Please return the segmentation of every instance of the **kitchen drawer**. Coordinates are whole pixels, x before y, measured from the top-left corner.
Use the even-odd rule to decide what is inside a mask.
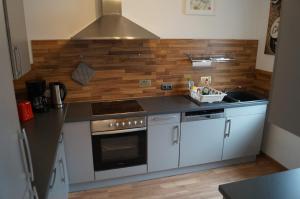
[[[180,117],[181,117],[180,113],[176,113],[178,114],[171,114],[157,115],[149,116],[148,119],[148,125],[158,125],[167,124],[180,123]]]
[[[267,105],[259,105],[257,106],[249,106],[245,107],[233,108],[225,109],[225,116],[228,117],[242,116],[246,115],[261,114],[265,114],[267,109]]]

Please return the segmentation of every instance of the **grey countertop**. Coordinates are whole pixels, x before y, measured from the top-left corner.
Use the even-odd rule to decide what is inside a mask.
[[[166,97],[155,97],[138,99],[138,102],[149,115],[158,114],[179,113],[179,112],[194,111],[199,109],[199,106],[194,103],[183,96],[168,96]]]
[[[300,183],[300,169],[296,169],[292,170],[275,174],[270,175],[256,178],[239,182],[236,182],[219,186],[219,190],[224,197],[224,199],[300,199],[300,191],[299,187]]]
[[[153,97],[137,99],[138,103],[142,106],[145,112],[140,114],[146,115],[165,114],[186,112],[193,111],[207,110],[214,109],[233,108],[238,107],[258,105],[262,104],[266,104],[269,102],[266,100],[261,100],[250,102],[244,102],[228,103],[224,102],[216,103],[195,103],[186,96],[166,96],[162,97]],[[122,115],[92,116],[91,103],[84,102],[86,103],[70,103],[68,111],[65,122],[73,122],[86,121],[100,119],[109,119],[113,117],[122,117]]]
[[[31,152],[33,166],[33,170],[35,178],[35,183],[39,197],[39,198],[43,199],[47,197],[48,191],[49,186],[53,168],[56,157],[58,145],[59,140],[65,117],[67,110],[67,106],[63,109],[57,110],[51,109],[50,112],[44,113],[36,113],[34,119],[31,120],[22,124],[22,127],[25,128],[28,139]]]
[[[149,115],[158,114],[178,113],[183,112],[187,112],[205,110],[215,109],[234,108],[239,107],[259,105],[263,104],[267,104],[269,102],[266,100],[260,100],[249,102],[242,102],[228,103],[224,102],[212,103],[195,103],[187,96],[171,96],[169,97],[158,97],[139,99],[138,101],[140,104]]]
[[[72,103],[68,104],[68,110],[66,116],[65,122],[73,122],[88,121],[92,119],[92,112],[91,103],[85,102],[81,103]]]

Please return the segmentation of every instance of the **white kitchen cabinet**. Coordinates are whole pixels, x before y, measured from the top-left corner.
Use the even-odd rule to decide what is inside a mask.
[[[65,123],[63,129],[64,136],[65,140],[65,150],[66,154],[67,166],[69,176],[69,180],[70,184],[89,182],[94,181],[95,177],[93,164],[92,143],[91,139],[90,122],[77,122],[73,123]]]
[[[181,126],[181,131],[180,154],[180,162],[179,166],[184,167],[197,165],[214,162],[221,161],[222,157],[223,144],[224,136],[225,122],[225,118],[221,118],[219,119],[215,119],[203,120],[195,121],[183,122]]]
[[[64,143],[63,136],[61,136],[58,147],[57,154],[54,167],[52,174],[49,190],[48,199],[66,199],[68,198],[69,186],[68,174],[66,166],[66,161],[64,147]]]
[[[178,168],[179,160],[179,152],[180,130],[180,114],[173,114],[169,115],[163,115],[149,116],[148,121],[148,172],[153,172],[171,169]]]
[[[27,34],[25,20],[23,0],[3,0],[6,19],[7,33],[9,42],[11,62],[14,79],[18,79],[19,78],[26,73],[31,69],[29,52]]]
[[[252,106],[240,108],[227,109],[225,112],[227,118],[225,134],[224,143],[223,155],[222,160],[226,160],[257,155],[260,151],[262,139],[266,113],[266,105],[261,106]]]

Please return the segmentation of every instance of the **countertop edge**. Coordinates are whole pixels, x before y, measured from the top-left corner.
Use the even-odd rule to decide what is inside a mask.
[[[59,143],[59,139],[62,133],[62,130],[68,109],[67,103],[61,113],[59,113],[59,110],[51,109],[50,112],[46,113],[35,114],[35,118],[31,121],[26,122],[20,125],[25,129],[27,133],[28,138],[31,151],[32,162],[33,166],[33,170],[35,177],[35,181],[32,183],[37,187],[38,196],[41,198],[47,198],[49,193],[49,187],[51,179],[52,172],[51,172],[54,168],[58,150]],[[40,128],[43,126],[40,122],[39,119],[45,123],[48,113],[50,118],[50,116],[57,116],[53,129],[55,129],[55,133],[46,133],[49,136],[53,138],[50,144],[46,141],[42,142],[41,136],[42,136]],[[41,161],[39,157],[41,152],[40,151],[36,152],[37,149],[41,149],[41,150],[48,154],[42,154],[48,158],[45,164],[50,165],[50,161],[52,166],[41,166]],[[44,148],[46,143],[52,146]],[[42,172],[44,173],[41,178],[39,175]],[[52,130],[47,130],[49,132]],[[51,168],[49,172],[47,171]],[[49,177],[45,176],[49,175]]]
[[[52,165],[52,169],[50,170],[53,170],[55,166],[55,161],[57,157],[58,153],[59,141],[60,136],[64,133],[62,131],[64,123],[65,123],[66,116],[68,111],[69,104],[65,104],[65,108],[63,116],[63,120],[61,122],[60,127],[59,136],[56,142],[56,147],[54,160],[51,162],[53,162]],[[51,178],[51,174],[50,177],[48,181],[47,190],[45,194],[45,198],[48,198],[49,192],[49,188],[51,181],[50,183]]]

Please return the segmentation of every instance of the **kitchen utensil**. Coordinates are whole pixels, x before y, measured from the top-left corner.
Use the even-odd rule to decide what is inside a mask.
[[[30,101],[22,101],[18,103],[18,108],[19,118],[21,122],[24,122],[30,120],[34,117],[32,109],[32,106]]]
[[[54,108],[62,108],[63,106],[63,102],[65,99],[67,94],[67,90],[65,85],[63,83],[59,82],[51,82],[53,83],[49,83],[49,86],[51,94],[52,104]]]

